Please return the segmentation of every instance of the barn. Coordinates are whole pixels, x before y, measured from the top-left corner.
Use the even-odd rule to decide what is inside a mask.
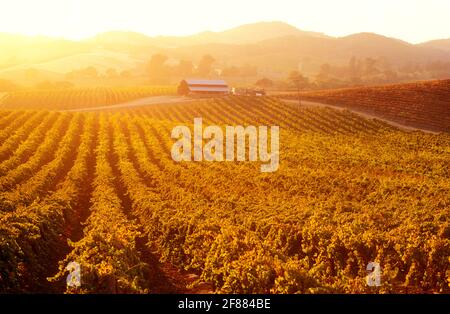
[[[187,79],[181,81],[178,87],[178,93],[181,95],[206,95],[229,94],[229,87],[227,83],[223,80],[199,80]]]

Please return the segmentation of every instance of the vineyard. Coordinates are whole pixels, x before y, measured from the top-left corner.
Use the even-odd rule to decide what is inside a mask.
[[[324,91],[306,92],[302,94],[303,99],[349,108],[376,115],[407,126],[422,128],[427,130],[450,133],[450,80],[442,80],[440,81],[432,81],[404,84],[391,85],[376,87],[363,87]],[[281,96],[284,98],[297,99],[298,95],[293,94]]]
[[[148,96],[167,95],[172,95],[176,93],[176,88],[172,86],[143,86],[139,87],[111,87],[81,88],[48,90],[27,90],[8,93],[0,98],[0,109],[23,109],[38,110],[42,109],[53,110],[65,110],[112,105]]]
[[[176,292],[161,288],[162,269],[154,264],[170,265],[181,274],[196,274],[199,282],[209,283],[216,293],[450,293],[450,287],[450,134],[443,133],[404,132],[378,120],[365,119],[349,111],[315,107],[299,107],[271,97],[229,97],[185,103],[158,105],[128,109],[78,113],[19,110],[2,110],[0,119],[0,292],[149,293]],[[174,162],[171,157],[171,129],[179,124],[192,125],[194,117],[203,117],[203,124],[226,125],[280,125],[280,169],[273,173],[260,173],[259,162]],[[66,266],[74,261],[81,265],[82,286],[78,288],[65,288]],[[366,284],[367,263],[377,261],[382,267],[382,286],[373,288]],[[47,108],[59,104],[71,109],[77,97],[94,98],[73,92],[61,100],[46,104]],[[14,95],[3,106],[25,106],[28,95]],[[133,97],[115,93],[108,101]],[[39,97],[33,103],[36,109],[43,104]]]

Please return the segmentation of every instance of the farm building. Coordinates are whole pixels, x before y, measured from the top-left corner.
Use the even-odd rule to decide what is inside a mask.
[[[237,88],[233,87],[231,90],[231,94],[235,95],[244,96],[263,96],[267,94],[264,89],[243,88]]]
[[[182,80],[178,87],[178,93],[182,95],[209,94],[229,94],[229,89],[228,84],[223,80],[193,80],[189,79],[187,80]]]

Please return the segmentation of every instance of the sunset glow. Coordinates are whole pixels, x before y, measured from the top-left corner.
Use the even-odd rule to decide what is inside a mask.
[[[380,1],[358,0],[333,1],[329,0],[306,1],[292,0],[267,1],[246,0],[212,1],[200,0],[182,1],[178,0],[156,1],[131,0],[124,2],[101,0],[44,0],[38,1],[26,0],[2,1],[0,13],[0,32],[14,33],[30,35],[42,35],[75,39],[82,39],[104,31],[117,30],[135,31],[151,35],[184,35],[207,31],[219,31],[247,23],[262,21],[283,21],[301,29],[325,33],[334,36],[343,36],[359,32],[373,32],[415,43],[440,38],[450,38],[450,22],[447,17],[450,10],[450,2],[445,0]]]

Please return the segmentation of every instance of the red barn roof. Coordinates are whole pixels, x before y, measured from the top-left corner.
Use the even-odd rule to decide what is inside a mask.
[[[188,80],[184,80],[179,83],[183,85],[185,84],[189,90],[190,92],[197,93],[227,93],[229,92],[229,88],[227,83],[223,80],[216,80],[194,79],[186,79]]]

